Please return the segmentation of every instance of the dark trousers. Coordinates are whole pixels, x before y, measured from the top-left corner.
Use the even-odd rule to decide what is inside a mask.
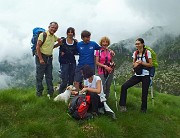
[[[53,67],[52,62],[52,56],[47,56],[43,54],[42,53],[42,57],[45,63],[46,64],[40,64],[38,56],[35,57],[36,67],[36,92],[37,96],[41,96],[44,89],[42,82],[45,75],[45,78],[47,86],[48,94],[53,95],[53,91],[54,92],[52,80],[53,80],[52,71]]]
[[[67,86],[69,85],[73,85],[74,79],[75,70],[76,66],[76,63],[70,63],[66,64],[60,64],[60,66],[61,72],[60,77],[62,81],[60,85],[59,93],[62,93]]]
[[[91,99],[90,111],[93,112],[99,113],[98,112],[98,108],[99,108],[103,107],[103,103],[101,101],[100,103],[100,98],[98,94],[94,92],[90,92],[87,94],[89,94],[91,98],[90,101]]]
[[[150,82],[150,78],[149,74],[148,76],[134,76],[136,75],[133,76],[127,81],[123,84],[121,88],[121,92],[119,104],[121,106],[126,106],[127,90],[129,88],[137,84],[137,83],[142,82],[142,96],[141,98],[142,102],[141,106],[141,110],[146,110],[147,108],[147,102],[148,90]]]

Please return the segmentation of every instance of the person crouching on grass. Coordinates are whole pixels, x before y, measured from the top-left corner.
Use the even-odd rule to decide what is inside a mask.
[[[103,91],[103,87],[101,79],[99,76],[94,75],[94,72],[92,68],[88,65],[84,65],[81,69],[82,74],[85,80],[84,81],[84,88],[78,93],[81,94],[86,93],[86,95],[90,95],[90,107],[88,112],[92,113],[93,116],[99,116],[97,115],[106,113],[110,115],[111,115],[112,119],[116,119],[115,113],[111,109],[106,102],[106,100],[105,95]],[[77,93],[76,91],[72,92],[76,95]]]
[[[79,92],[82,93],[87,92],[87,94],[89,94],[91,98],[91,104],[90,111],[91,111],[93,115],[97,115],[99,114],[98,112],[98,108],[100,108],[104,107],[104,106],[103,102],[106,101],[105,95],[103,91],[103,88],[101,78],[98,76],[94,75],[94,71],[93,70],[89,65],[85,65],[84,67],[83,65],[82,72],[83,76],[85,80],[84,81],[84,88]]]

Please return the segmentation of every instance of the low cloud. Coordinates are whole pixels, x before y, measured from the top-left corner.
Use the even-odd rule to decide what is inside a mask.
[[[9,85],[11,81],[11,77],[6,75],[7,74],[0,74],[0,82],[1,86],[0,84],[0,89],[4,89],[9,88]]]
[[[77,1],[71,0],[63,1],[65,0],[54,0],[53,2],[50,0],[42,1],[44,0],[35,1],[37,0],[26,1],[28,0],[14,0],[13,2],[10,0],[6,0],[0,7],[0,27],[1,33],[3,37],[0,38],[0,61],[7,59],[11,59],[14,57],[20,58],[22,55],[27,53],[31,54],[31,48],[30,42],[32,35],[32,29],[38,26],[47,29],[48,25],[51,21],[57,21],[59,24],[59,29],[56,34],[58,36],[66,36],[66,29],[70,26],[74,27],[76,31],[76,38],[81,41],[80,35],[81,31],[85,29],[89,30],[92,34],[91,39],[98,42],[102,36],[108,36],[111,40],[112,44],[124,39],[135,37],[149,29],[154,26],[166,26],[170,25],[169,29],[179,31],[180,17],[179,11],[180,9],[180,2],[177,0],[172,1],[166,0],[153,1],[145,0],[138,0],[134,1],[130,0],[91,0],[87,1],[81,0]],[[55,49],[56,53],[59,50]],[[43,4],[43,6],[39,6]]]
[[[134,15],[139,17],[140,18],[147,20],[147,22],[153,26],[167,26],[172,30],[175,32],[180,33],[180,27],[179,29],[180,19],[180,1],[178,0],[172,0],[174,1],[166,0],[160,0],[156,1],[144,0],[138,0],[134,1],[130,0],[125,0],[126,4],[134,11]]]

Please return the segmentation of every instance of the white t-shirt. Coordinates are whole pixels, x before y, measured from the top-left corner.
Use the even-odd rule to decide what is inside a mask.
[[[145,69],[144,70],[143,68],[142,73],[141,75],[138,75],[135,73],[136,76],[142,76],[149,75],[149,71]],[[148,59],[151,58],[152,58],[151,55],[151,53],[148,49],[147,51]],[[146,62],[145,54],[144,52],[142,59],[142,61],[145,62]],[[133,56],[132,56],[134,60],[135,56],[135,52],[137,51],[134,51]],[[136,61],[141,60],[141,58],[137,59],[138,60]]]
[[[93,75],[93,80],[90,84],[89,79],[84,80],[84,86],[87,86],[89,88],[97,88],[96,84],[97,86],[97,81],[100,80],[101,82],[101,93],[97,95],[101,96],[100,97],[101,102],[106,101],[105,95],[103,91],[103,87],[101,79],[99,76]]]

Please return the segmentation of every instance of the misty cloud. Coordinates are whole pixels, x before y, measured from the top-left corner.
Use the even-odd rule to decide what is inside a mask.
[[[32,36],[32,28],[39,26],[47,29],[49,22],[53,21],[57,21],[60,27],[56,34],[59,36],[66,36],[66,30],[70,25],[76,29],[76,38],[81,42],[80,34],[82,30],[86,29],[92,31],[92,40],[99,41],[102,36],[106,36],[110,37],[112,43],[116,42],[122,39],[125,39],[144,31],[148,29],[151,25],[146,23],[144,19],[134,16],[131,9],[127,5],[124,0],[92,0],[86,1],[82,0],[78,1],[70,0],[53,0],[53,2],[50,0],[42,1],[44,0],[35,1],[37,0],[26,1],[28,0],[16,0],[12,1],[8,0],[3,2],[0,7],[0,28],[3,35],[0,39],[0,53],[1,51],[0,61],[1,61],[9,57],[16,57],[21,55],[25,53],[30,53],[30,40]],[[39,6],[43,4],[43,6]]]
[[[174,1],[166,0],[160,0],[156,1],[144,0],[135,0],[137,1],[130,0],[126,0],[127,5],[134,11],[134,15],[144,19],[148,22],[153,26],[167,26],[175,31],[179,33],[180,31],[180,26],[179,28],[180,20],[180,1],[178,0],[172,0]]]
[[[154,26],[168,26],[169,24],[169,29],[173,29],[180,32],[179,23],[180,25],[180,16],[179,12],[180,8],[180,2],[177,0],[172,1],[168,0],[151,1],[147,0],[135,0],[137,1],[129,0],[91,0],[87,1],[81,0],[75,2],[74,0],[53,0],[53,2],[50,0],[45,1],[41,0],[38,1],[34,0],[29,1],[27,0],[5,0],[0,6],[0,30],[3,35],[0,39],[0,61],[10,58],[15,57],[20,57],[24,54],[27,53],[31,54],[30,44],[30,40],[32,36],[32,28],[39,26],[47,29],[49,22],[53,21],[57,21],[59,24],[59,29],[56,34],[58,36],[66,36],[66,30],[70,25],[76,29],[76,39],[81,40],[80,35],[81,31],[85,29],[89,30],[92,34],[91,39],[98,42],[102,36],[108,36],[113,44],[123,39],[125,39],[138,36],[149,29]],[[58,50],[56,48],[55,52],[56,54]],[[43,4],[43,6],[39,6]]]
[[[0,74],[0,89],[10,88],[9,87],[9,85],[11,81],[11,77],[6,75],[7,74]]]

